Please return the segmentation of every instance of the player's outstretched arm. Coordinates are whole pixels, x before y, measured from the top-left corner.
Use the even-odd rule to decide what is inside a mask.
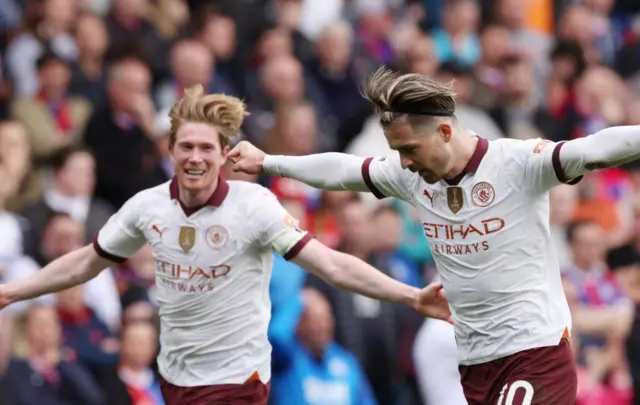
[[[607,128],[587,137],[569,141],[563,144],[559,155],[561,166],[567,178],[572,179],[580,176],[588,171],[618,166],[640,158],[640,126],[618,126]]]
[[[433,283],[420,290],[402,283],[384,274],[358,258],[331,249],[316,240],[311,240],[300,251],[293,260],[297,264],[322,278],[329,283],[336,287],[352,291],[371,298],[407,305],[412,307],[426,316],[451,322],[451,315],[448,304],[440,283]]]
[[[319,189],[334,190],[370,191],[362,174],[363,158],[341,153],[325,153],[302,156],[282,156],[268,155],[248,142],[242,141],[229,153],[228,158],[234,163],[233,170],[253,174],[265,173],[298,180]]]
[[[98,256],[92,245],[88,245],[80,249],[71,252],[53,261],[38,272],[28,277],[14,281],[4,285],[0,285],[0,309],[15,302],[30,299],[47,294],[65,290],[69,288],[86,282],[98,275],[103,269],[113,266],[113,262]]]

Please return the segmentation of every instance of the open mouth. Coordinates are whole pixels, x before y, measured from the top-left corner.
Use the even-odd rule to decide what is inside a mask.
[[[191,169],[187,169],[186,168],[185,173],[188,177],[201,177],[204,173],[205,171],[203,170]]]

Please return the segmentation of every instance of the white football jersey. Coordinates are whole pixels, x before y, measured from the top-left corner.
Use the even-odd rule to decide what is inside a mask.
[[[373,193],[380,198],[393,196],[405,200],[417,208],[452,311],[460,363],[464,365],[484,363],[528,349],[556,345],[571,329],[571,317],[562,286],[558,262],[550,234],[548,190],[561,182],[574,183],[564,177],[560,162],[560,149],[563,144],[540,140],[525,141],[506,139],[492,141],[479,137],[476,150],[465,170],[458,178],[450,182],[442,180],[430,186],[418,174],[402,169],[399,155],[365,159],[362,170],[364,179]]]
[[[156,294],[161,324],[160,340],[161,348],[158,359],[159,371],[168,382],[183,387],[223,384],[240,384],[256,376],[265,383],[270,380],[271,347],[266,336],[271,314],[269,288],[274,250],[290,260],[309,241],[310,235],[298,228],[297,223],[286,211],[270,191],[256,184],[239,181],[225,181],[221,178],[217,189],[206,206],[195,211],[183,208],[178,199],[178,186],[175,180],[141,192],[129,200],[105,225],[94,240],[94,247],[101,256],[117,261],[122,261],[133,254],[147,242],[151,245],[156,263]]]

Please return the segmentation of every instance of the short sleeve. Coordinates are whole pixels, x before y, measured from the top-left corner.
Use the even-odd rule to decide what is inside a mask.
[[[257,204],[260,204],[259,209],[255,209],[255,222],[257,227],[258,243],[262,246],[270,246],[285,259],[289,260],[293,259],[312,238],[308,232],[299,228],[299,221],[290,215],[270,191],[263,189],[255,200]]]
[[[138,226],[138,222],[139,216],[143,209],[143,200],[139,194],[129,200],[111,217],[94,238],[93,245],[98,255],[104,258],[118,263],[122,263],[139,250],[146,242],[145,236]]]
[[[533,140],[519,141],[521,148],[519,148],[517,157],[521,162],[524,169],[524,183],[532,189],[536,191],[546,191],[560,184],[577,184],[583,177],[569,178],[563,168],[561,156],[561,152],[564,142],[553,142],[548,140],[538,139],[531,139]]]
[[[365,183],[374,196],[380,199],[388,197],[395,197],[409,202],[412,197],[412,192],[417,182],[421,178],[416,174],[402,168],[399,154],[395,153],[387,156],[366,158],[362,165],[362,175]]]

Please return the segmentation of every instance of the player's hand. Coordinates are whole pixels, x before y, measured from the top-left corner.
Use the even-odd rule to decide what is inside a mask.
[[[235,172],[243,172],[249,174],[258,174],[263,170],[263,165],[266,154],[262,151],[247,141],[242,141],[229,152],[227,157],[233,164],[231,169]]]
[[[442,320],[453,323],[448,302],[444,293],[443,286],[439,281],[428,285],[421,290],[417,297],[417,300],[414,306],[416,310],[425,316]]]

